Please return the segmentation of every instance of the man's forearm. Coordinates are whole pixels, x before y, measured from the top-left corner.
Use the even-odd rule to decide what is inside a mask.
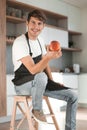
[[[44,71],[47,75],[49,79],[53,80],[50,67],[48,63],[47,66],[44,70]]]

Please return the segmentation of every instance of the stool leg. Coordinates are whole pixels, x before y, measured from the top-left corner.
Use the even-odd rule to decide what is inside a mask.
[[[16,110],[17,106],[16,105],[17,103],[15,99],[14,100],[13,109],[11,121],[10,128],[10,130],[15,130],[15,122]]]
[[[35,121],[35,126],[36,130],[38,130],[38,122]]]
[[[28,119],[29,130],[35,130],[33,124],[32,123],[31,114],[28,107],[28,102],[26,101],[28,100],[24,101],[24,103],[26,111],[27,121]]]
[[[48,97],[44,97],[44,98],[46,102],[48,107],[51,114],[54,115],[54,112],[53,111],[49,100]],[[56,130],[59,130],[59,127],[56,119],[55,116],[52,116],[53,121],[56,128]]]
[[[33,117],[32,120],[35,130],[38,130],[38,123]]]
[[[19,128],[23,122],[26,117],[26,114],[21,107],[19,103],[18,102],[17,106],[20,110],[24,116],[20,121],[17,126],[17,129],[19,129]]]

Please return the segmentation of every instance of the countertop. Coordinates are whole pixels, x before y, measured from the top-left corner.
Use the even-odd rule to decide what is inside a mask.
[[[87,75],[87,72],[75,73],[70,73],[58,72],[51,72],[53,73],[57,73],[61,75]]]
[[[79,75],[80,73],[79,74],[73,73],[69,73],[57,72],[51,72],[53,73],[57,73],[61,75]]]

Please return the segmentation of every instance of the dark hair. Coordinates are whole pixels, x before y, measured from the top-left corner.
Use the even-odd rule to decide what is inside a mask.
[[[46,23],[46,17],[44,13],[40,10],[34,9],[36,10],[31,11],[28,15],[27,21],[29,22],[30,18],[33,17],[37,18],[41,21],[43,21],[43,23]]]

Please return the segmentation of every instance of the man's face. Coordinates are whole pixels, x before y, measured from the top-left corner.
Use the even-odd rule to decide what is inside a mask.
[[[36,39],[41,32],[44,27],[44,23],[38,19],[34,17],[31,17],[29,22],[27,22],[28,30],[29,38],[33,40]]]

